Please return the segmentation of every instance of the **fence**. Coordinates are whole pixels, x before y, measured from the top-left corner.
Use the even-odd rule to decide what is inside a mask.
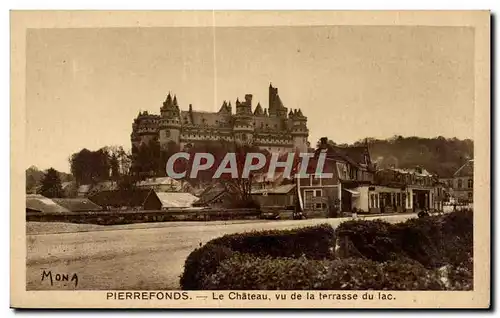
[[[177,210],[167,210],[119,211],[90,211],[59,213],[27,212],[26,217],[26,221],[47,222],[60,222],[81,223],[107,225],[154,222],[183,221],[201,221],[224,220],[255,219],[261,217],[261,212],[256,209],[208,209],[194,210],[181,209]]]

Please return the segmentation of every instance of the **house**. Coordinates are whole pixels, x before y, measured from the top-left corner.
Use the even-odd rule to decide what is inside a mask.
[[[58,204],[53,200],[38,194],[27,194],[26,197],[26,212],[49,213],[67,213],[71,211]]]
[[[467,203],[473,203],[473,196],[474,192],[473,188],[474,166],[474,160],[469,160],[454,173],[453,178],[453,196],[458,202]]]
[[[157,197],[159,198],[162,204],[162,209],[181,208],[187,208],[192,207],[195,202],[198,201],[198,197],[195,196],[190,193],[180,192],[156,192]]]
[[[133,190],[107,190],[99,192],[91,196],[90,200],[107,210],[111,210],[118,209],[122,210],[126,209],[141,210],[161,210],[163,205],[154,190],[148,189],[135,189]]]
[[[261,207],[281,207],[285,209],[289,209],[293,210],[295,208],[296,190],[296,184],[284,184],[276,187],[255,189],[251,192],[252,197],[258,202]]]
[[[308,215],[326,216],[330,215],[334,210],[351,211],[359,205],[359,198],[361,193],[355,189],[360,186],[372,184],[374,179],[374,165],[371,161],[369,150],[367,145],[354,147],[339,147],[327,143],[327,138],[321,138],[319,146],[310,160],[307,170],[309,178],[298,178],[296,182],[299,205]],[[331,177],[326,178],[315,174],[317,166],[319,162],[319,157],[322,152],[326,153],[326,159],[323,168],[323,174],[331,174]]]
[[[52,200],[59,205],[63,207],[72,212],[97,211],[101,211],[102,207],[96,204],[90,200],[86,198],[53,198]]]
[[[411,169],[401,169],[393,168],[376,170],[376,165],[371,162],[368,145],[353,147],[340,147],[328,144],[326,138],[322,138],[308,168],[309,178],[297,178],[299,206],[309,215],[327,216],[333,211],[371,213],[391,213],[416,212],[426,209],[441,209],[444,195],[442,185],[438,183],[437,178],[422,167],[418,167]],[[332,175],[328,178],[315,175],[318,159],[321,152],[326,154],[323,172]]]
[[[91,188],[91,185],[89,184],[85,184],[83,185],[79,185],[77,189],[77,196],[80,197],[87,197],[88,194]]]
[[[168,177],[158,177],[156,178],[151,178],[141,181],[136,184],[137,187],[143,189],[152,189],[157,192],[179,192],[183,190],[183,185],[181,181]]]
[[[422,210],[432,210],[440,207],[440,201],[442,198],[441,187],[437,187],[437,178],[422,167],[418,167],[411,169],[406,169],[390,168],[378,170],[376,174],[376,181],[373,187],[371,187],[369,194],[370,198],[368,206],[368,211],[378,213],[405,212],[418,212]]]
[[[115,181],[104,181],[94,184],[89,184],[79,185],[77,189],[77,196],[80,197],[88,197],[92,196],[97,193],[103,191],[114,190],[118,190],[118,183]]]
[[[206,207],[227,208],[231,207],[234,203],[234,194],[231,194],[224,185],[220,182],[215,182],[208,186],[201,192],[197,201],[193,203],[193,206],[198,207]]]

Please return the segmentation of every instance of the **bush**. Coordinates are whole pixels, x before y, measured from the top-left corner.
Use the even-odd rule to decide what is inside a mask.
[[[473,263],[471,258],[470,260],[456,265],[452,265],[448,268],[447,275],[450,290],[473,290]]]
[[[389,290],[471,290],[473,285],[473,232],[471,211],[460,211],[443,216],[435,216],[418,219],[411,219],[401,223],[393,224],[377,220],[373,221],[357,220],[341,223],[335,232],[331,226],[325,225],[289,230],[276,230],[227,235],[213,240],[189,255],[181,280],[182,289],[286,289]]]
[[[473,213],[469,210],[459,211],[447,215],[443,217],[442,226],[443,239],[445,246],[443,249],[443,253],[448,263],[459,268],[467,268],[472,266],[473,250]]]
[[[249,255],[238,254],[233,257],[221,263],[217,271],[205,279],[203,283],[203,289],[212,290],[444,290],[444,285],[435,271],[428,270],[418,263],[404,263],[395,261],[380,263],[365,259],[312,260],[302,257],[297,259],[285,258],[261,258]]]
[[[267,256],[274,257],[289,257],[296,258],[302,256],[313,259],[334,258],[334,253],[335,239],[334,230],[331,226],[327,224],[322,225],[286,230],[257,231],[238,234],[234,234],[226,235],[211,241],[209,243],[226,246],[236,252],[250,254],[263,257]]]
[[[410,219],[405,222],[392,225],[391,234],[394,243],[397,244],[401,254],[418,262],[428,268],[436,268],[441,266],[446,263],[445,258],[442,252],[444,242],[441,230],[441,225],[438,217],[424,217],[426,218]]]
[[[188,257],[185,262],[184,271],[181,277],[180,282],[183,290],[199,290],[201,287],[201,283],[205,277],[215,273],[220,263],[226,259],[230,258],[235,253],[230,249],[225,246],[207,243],[206,245],[193,251]]]
[[[221,261],[231,257],[235,252],[264,257],[293,257],[297,258],[303,256],[314,259],[333,258],[334,256],[335,237],[333,228],[328,225],[321,225],[317,226],[289,230],[276,230],[226,235],[210,241],[202,247],[197,249],[190,254],[186,261],[180,283],[183,290],[200,290],[203,279],[207,276],[215,272]]]
[[[472,211],[459,211],[443,216],[435,216],[423,218],[410,219],[402,223],[392,224],[377,220],[373,221],[355,220],[341,223],[336,230],[338,245],[337,256],[344,258],[353,257],[360,257],[379,262],[401,259],[413,259],[428,268],[437,268],[447,264],[457,266],[467,262],[472,258],[473,242]]]
[[[344,258],[357,257],[361,257],[380,262],[390,260],[396,258],[401,252],[399,245],[395,242],[391,232],[392,225],[386,222],[378,220],[369,221],[363,220],[353,220],[341,223],[336,230],[336,234],[339,248],[336,252],[338,256]]]

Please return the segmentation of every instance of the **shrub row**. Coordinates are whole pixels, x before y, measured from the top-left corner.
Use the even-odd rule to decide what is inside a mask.
[[[401,223],[393,224],[378,220],[374,221],[356,220],[341,223],[336,229],[337,245],[336,255],[343,258],[356,257],[366,258],[374,261],[381,262],[403,258],[410,258],[422,264],[427,268],[437,268],[449,264],[457,266],[467,262],[472,258],[473,236],[473,229],[472,225],[473,219],[472,211],[460,211],[443,216],[437,216],[407,220]]]
[[[379,221],[350,221],[342,223],[335,231],[329,224],[292,230],[276,230],[227,235],[213,240],[190,254],[185,263],[184,272],[181,277],[181,287],[188,290],[211,289],[352,289],[437,290],[445,288],[455,290],[470,290],[473,284],[472,269],[472,211],[461,211],[442,216],[412,219],[396,224]]]
[[[200,289],[204,278],[214,273],[219,265],[222,261],[231,257],[236,253],[248,254],[261,257],[284,257],[297,258],[303,256],[312,259],[330,259],[334,257],[335,236],[333,228],[328,224],[289,230],[257,231],[239,234],[232,234],[223,236],[210,241],[202,247],[197,249],[190,254],[187,259],[184,266],[184,271],[181,277],[180,283],[183,289],[190,290],[196,290]]]
[[[213,290],[444,290],[445,286],[437,271],[427,269],[417,262],[391,261],[381,263],[366,259],[311,260],[303,257],[297,259],[287,258],[261,258],[250,255],[238,254],[222,262],[215,273],[206,277],[202,285],[202,289]]]

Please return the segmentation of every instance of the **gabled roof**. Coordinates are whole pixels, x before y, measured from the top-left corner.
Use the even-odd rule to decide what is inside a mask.
[[[252,190],[251,194],[265,194],[263,193],[272,194],[287,194],[294,189],[295,189],[296,185],[294,184],[285,184],[287,185],[283,185],[272,188],[266,189],[258,189]]]
[[[332,145],[326,145],[327,153],[328,158],[344,160],[354,166],[359,167],[363,165],[368,164],[367,168],[371,168],[370,156],[369,151],[367,146],[358,146],[340,147]],[[318,155],[322,149],[317,149],[315,152],[316,155]],[[368,162],[365,162],[365,155],[367,156]]]
[[[221,182],[217,181],[208,186],[199,196],[199,200],[192,205],[197,206],[202,206],[206,205],[222,196],[227,195],[231,195],[235,193],[233,189],[230,186],[229,188]]]
[[[225,187],[219,182],[215,182],[207,187],[199,196],[199,200],[194,203],[194,204],[198,206],[201,205],[205,205],[209,203],[218,197],[226,191]]]
[[[72,212],[89,211],[98,211],[102,210],[102,208],[88,199],[80,198],[54,198],[52,200],[61,206]]]
[[[468,161],[463,165],[454,173],[454,177],[460,177],[473,176],[474,172],[474,161],[473,159]]]
[[[260,103],[258,103],[255,109],[254,114],[255,115],[260,116],[264,114],[264,112],[262,106],[261,107]]]
[[[26,196],[26,209],[43,213],[67,213],[71,211],[58,204],[53,200],[38,194],[31,194]]]
[[[423,177],[429,177],[434,176],[424,168],[416,169],[418,168],[403,168],[405,169],[399,168],[384,168],[386,169],[381,169],[376,172],[387,171],[391,171],[396,172],[402,174],[412,174],[416,176]]]
[[[132,190],[124,191],[116,190],[112,190],[102,191],[95,194],[90,197],[90,200],[103,207],[107,206],[116,207],[136,207],[143,206],[147,198],[151,194],[156,195],[154,191],[150,189],[136,189]]]
[[[84,194],[88,193],[91,187],[91,185],[89,184],[83,184],[85,185],[80,185],[78,188],[78,193],[80,193]]]
[[[156,194],[160,200],[163,208],[187,207],[191,207],[199,198],[189,193],[177,192],[156,192]]]
[[[159,177],[155,178],[151,178],[141,181],[137,183],[137,186],[147,187],[148,186],[152,186],[167,185],[172,186],[173,189],[180,190],[182,186],[180,181],[174,179],[170,177]]]

